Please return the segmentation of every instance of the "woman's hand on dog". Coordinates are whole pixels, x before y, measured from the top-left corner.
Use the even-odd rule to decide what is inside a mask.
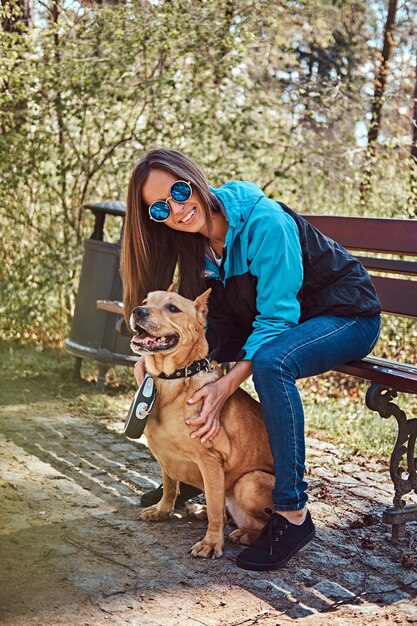
[[[135,364],[134,369],[134,374],[138,387],[141,385],[145,376],[145,372],[144,357],[139,357],[139,358]]]
[[[229,386],[225,384],[225,378],[222,378],[217,381],[206,385],[194,393],[192,397],[188,400],[188,404],[193,404],[203,399],[203,407],[198,417],[186,420],[186,424],[193,425],[202,426],[191,433],[191,438],[200,438],[202,443],[208,440],[212,440],[218,433],[220,429],[220,415],[222,408],[230,394]]]
[[[187,420],[186,423],[192,425],[202,425],[199,429],[191,433],[191,438],[200,437],[202,444],[208,439],[211,440],[216,436],[220,429],[220,413],[227,399],[252,372],[252,366],[251,361],[247,360],[237,362],[226,376],[222,377],[214,383],[209,383],[193,394],[187,403],[192,404],[203,399],[203,406],[199,416],[196,418]]]

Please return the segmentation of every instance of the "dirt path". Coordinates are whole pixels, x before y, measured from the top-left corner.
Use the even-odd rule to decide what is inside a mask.
[[[150,525],[137,521],[140,494],[159,482],[159,469],[144,445],[128,441],[120,434],[121,424],[112,425],[68,415],[50,415],[20,406],[3,408],[0,414],[0,490],[1,504],[0,535],[0,622],[8,626],[129,624],[136,625],[189,625],[270,626],[278,624],[345,625],[417,623],[417,586],[416,523],[409,526],[409,539],[399,547],[388,542],[389,530],[379,522],[381,509],[390,502],[392,489],[384,466],[355,457],[353,463],[333,445],[309,439],[310,507],[317,526],[317,538],[285,568],[275,573],[244,572],[233,564],[239,548],[226,541],[226,554],[218,561],[192,559],[188,553],[190,546],[204,534],[205,522],[190,519],[181,511],[168,522]],[[366,590],[373,594],[355,598]]]

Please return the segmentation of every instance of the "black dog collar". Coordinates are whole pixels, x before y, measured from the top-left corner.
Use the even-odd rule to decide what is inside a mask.
[[[187,378],[197,374],[202,371],[206,371],[207,372],[211,371],[211,360],[210,356],[205,358],[191,363],[184,368],[176,370],[176,371],[169,375],[162,373],[158,375],[158,378],[165,379],[170,379]]]

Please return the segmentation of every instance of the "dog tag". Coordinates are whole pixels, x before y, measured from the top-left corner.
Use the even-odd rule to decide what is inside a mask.
[[[149,415],[153,407],[155,400],[155,391],[153,379],[146,373],[142,383],[136,392],[129,409],[124,428],[124,433],[128,438],[135,439],[140,438],[146,425],[148,415]]]

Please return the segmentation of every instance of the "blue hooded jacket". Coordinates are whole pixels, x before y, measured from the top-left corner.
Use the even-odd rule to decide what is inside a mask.
[[[208,255],[205,274],[207,286],[212,288],[209,304],[208,327],[207,334],[210,350],[217,348],[219,361],[251,359],[259,347],[305,319],[328,312],[338,315],[377,315],[380,311],[379,301],[368,274],[360,262],[341,246],[325,236],[285,205],[265,196],[261,189],[249,182],[233,181],[210,190],[220,202],[228,223],[222,263],[219,268]]]

